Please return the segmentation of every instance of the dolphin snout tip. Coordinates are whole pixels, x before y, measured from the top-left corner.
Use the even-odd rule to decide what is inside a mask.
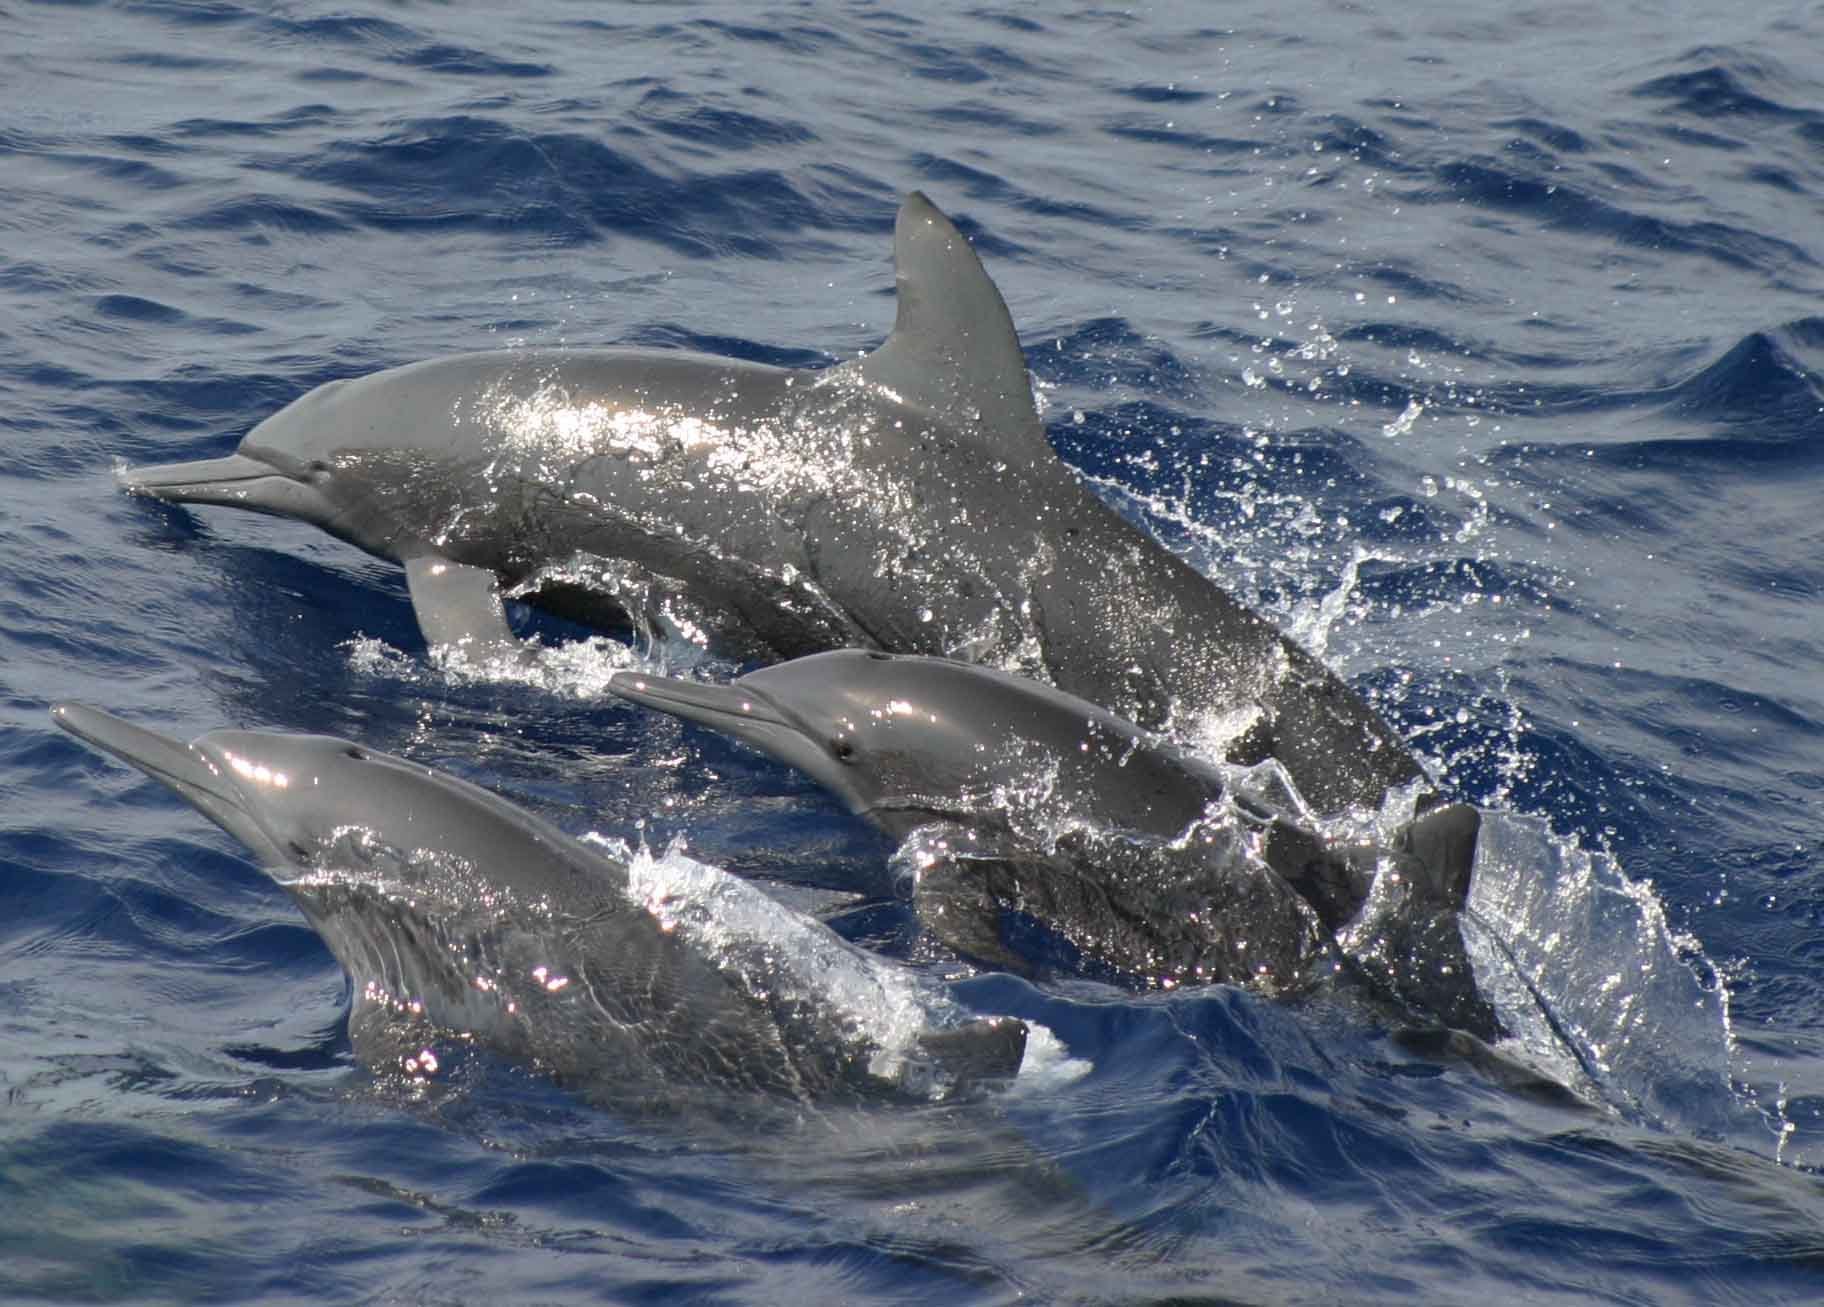
[[[278,504],[292,478],[264,459],[237,453],[222,457],[161,464],[117,464],[115,471],[116,482],[129,492],[172,503],[212,503],[254,508],[265,508],[268,500]]]
[[[138,468],[119,460],[112,469],[112,476],[117,488],[126,493],[136,495],[145,495],[151,493],[140,478]]]
[[[606,688],[611,694],[624,699],[632,700],[647,688],[647,680],[643,674],[631,669],[617,669],[610,672],[606,682]]]
[[[163,469],[149,465],[134,465],[121,462],[114,467],[113,476],[117,489],[128,495],[156,500],[162,502],[172,502],[169,485],[155,474]]]
[[[59,701],[51,705],[50,715],[55,725],[86,743],[98,744],[109,725],[118,721],[112,715],[94,707],[73,701]]]
[[[99,710],[84,704],[72,701],[58,701],[50,706],[50,714],[54,723],[60,727],[73,733],[78,733],[84,724],[95,719],[106,716]]]

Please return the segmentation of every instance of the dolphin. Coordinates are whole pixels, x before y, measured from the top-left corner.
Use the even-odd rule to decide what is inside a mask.
[[[349,976],[355,998],[350,1024],[358,1055],[397,1044],[400,1026],[424,1023],[548,1070],[557,1080],[621,1107],[702,1089],[751,1091],[799,1102],[897,1097],[930,1100],[1018,1072],[1028,1030],[1017,1019],[969,1019],[947,998],[736,877],[696,863],[674,877],[573,838],[486,790],[430,768],[334,738],[239,730],[214,730],[186,744],[91,707],[66,703],[51,710],[59,727],[147,773],[245,844],[296,902]]]
[[[1493,1011],[1476,991],[1456,922],[1469,890],[1480,816],[1471,805],[1436,806],[1379,843],[1333,841],[1265,800],[1228,785],[1221,768],[1085,700],[1022,676],[945,659],[845,649],[760,668],[724,686],[621,671],[608,680],[613,694],[731,736],[811,776],[842,798],[850,810],[905,844],[916,871],[914,906],[933,933],[960,952],[1000,965],[1026,969],[1002,931],[1007,913],[1034,919],[1089,959],[1151,984],[1230,982],[1279,993],[1296,990],[1333,970],[1338,939],[1375,989],[1475,1033],[1499,1031]]]
[[[1275,756],[1319,811],[1378,805],[1387,791],[1422,775],[1403,743],[1360,696],[1303,649],[1100,500],[1047,443],[1008,308],[965,238],[929,200],[914,191],[901,204],[894,232],[898,315],[887,341],[868,355],[821,370],[797,370],[678,351],[529,349],[440,358],[319,386],[253,428],[229,457],[123,470],[126,489],[176,504],[233,506],[303,520],[403,567],[424,638],[480,659],[524,654],[507,621],[502,597],[518,597],[599,628],[671,633],[757,663],[850,646],[959,658],[1019,669],[1154,730],[1172,725],[1228,740],[1227,758],[1244,765]]]

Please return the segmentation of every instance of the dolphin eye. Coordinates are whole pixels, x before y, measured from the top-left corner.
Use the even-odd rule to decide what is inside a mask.
[[[296,840],[288,841],[290,854],[301,860],[307,860],[311,857],[310,850]]]
[[[319,459],[310,461],[308,467],[309,476],[313,481],[320,482],[328,480],[333,470],[331,464],[324,460]]]
[[[366,761],[368,757],[367,752],[357,746],[351,746],[344,750],[345,756],[357,761]]]
[[[838,737],[831,741],[830,748],[835,757],[846,762],[854,757],[856,750],[854,744],[849,740]]]
[[[868,651],[867,656],[870,660],[881,661],[892,661],[892,655],[885,652],[877,651]]]

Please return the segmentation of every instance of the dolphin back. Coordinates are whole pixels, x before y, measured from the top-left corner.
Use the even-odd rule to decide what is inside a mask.
[[[81,739],[148,773],[247,844],[301,909],[350,978],[355,1001],[350,1025],[365,1059],[428,1025],[540,1067],[586,1095],[617,1106],[683,1091],[741,1090],[800,1102],[906,1096],[928,1101],[1018,1071],[1026,1030],[1018,1021],[970,1021],[947,996],[837,936],[829,927],[721,870],[671,854],[663,858],[578,841],[492,793],[428,768],[332,738],[249,731],[213,731],[188,745],[92,709],[60,704],[53,719]]]

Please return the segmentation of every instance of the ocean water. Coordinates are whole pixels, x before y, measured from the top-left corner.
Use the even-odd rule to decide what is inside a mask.
[[[69,1302],[1008,1301],[1812,1303],[1824,1290],[1824,399],[1824,8],[1780,6],[1147,5],[1107,7],[659,4],[0,3],[0,1300]],[[1282,623],[1378,702],[1446,786],[1487,813],[1470,940],[1491,991],[1532,1012],[1514,1047],[1596,1105],[1581,1113],[1510,1092],[1471,1066],[1404,1048],[1363,1013],[1216,988],[1162,995],[970,973],[922,944],[894,891],[889,848],[800,776],[604,696],[612,667],[690,661],[692,650],[569,643],[526,680],[455,676],[427,659],[398,571],[297,523],[127,499],[113,466],[226,454],[250,425],[319,382],[445,353],[526,344],[635,344],[818,366],[875,346],[892,323],[892,213],[913,186],[958,218],[1010,303],[1058,453],[1208,574]],[[759,1131],[584,1102],[521,1068],[458,1054],[430,1079],[369,1073],[349,1051],[345,979],[288,899],[230,840],[166,792],[55,731],[46,708],[73,697],[184,736],[227,724],[346,734],[488,784],[576,833],[647,842],[744,875],[973,1006],[1041,1022],[1057,1046],[1004,1096],[951,1108],[808,1112]],[[581,633],[520,615],[553,643]]]

